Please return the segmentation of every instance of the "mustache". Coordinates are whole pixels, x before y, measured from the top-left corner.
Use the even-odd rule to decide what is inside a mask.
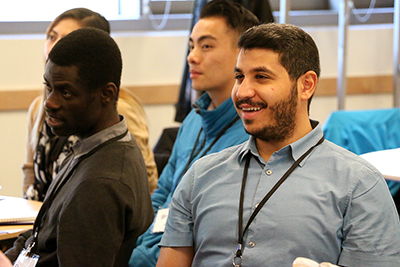
[[[257,106],[263,108],[267,108],[268,106],[268,104],[264,102],[256,102],[249,99],[241,99],[237,101],[236,100],[235,106],[238,108],[240,108],[241,105],[246,104],[252,106]]]

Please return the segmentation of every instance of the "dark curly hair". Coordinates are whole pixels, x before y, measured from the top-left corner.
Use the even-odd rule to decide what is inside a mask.
[[[121,53],[115,41],[105,31],[90,27],[85,27],[72,32],[58,41],[51,51],[48,60],[60,66],[76,66],[78,70],[79,79],[87,85],[89,89],[95,89],[110,82],[114,83],[119,89],[122,69],[122,62]]]

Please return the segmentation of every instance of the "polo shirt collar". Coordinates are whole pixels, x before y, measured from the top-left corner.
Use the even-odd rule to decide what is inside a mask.
[[[71,149],[74,153],[74,158],[76,158],[86,154],[96,147],[105,142],[126,132],[127,128],[126,122],[123,116],[120,115],[120,122],[99,132],[88,137],[83,139],[79,139],[72,147]],[[130,135],[126,135],[123,139],[128,138],[130,139]]]
[[[281,153],[286,150],[286,153],[290,153],[290,155],[295,162],[299,158],[311,147],[318,143],[323,135],[323,133],[319,122],[314,120],[309,119],[313,130],[306,135],[300,139],[280,149],[277,153]],[[249,139],[244,145],[241,150],[239,154],[238,160],[240,165],[244,161],[247,155],[250,154],[257,158],[261,162],[266,162],[259,154],[257,149],[255,139],[252,135]],[[309,155],[298,165],[301,167],[304,165],[310,155]]]

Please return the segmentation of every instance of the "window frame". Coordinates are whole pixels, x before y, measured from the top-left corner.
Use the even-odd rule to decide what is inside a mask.
[[[141,18],[133,20],[110,20],[111,32],[116,32],[157,31],[152,24],[148,15],[143,15],[143,1],[149,1],[152,13],[156,23],[159,24],[163,19],[163,8],[168,0],[141,0]],[[338,14],[336,9],[325,9],[323,10],[293,10],[289,11],[289,22],[299,26],[338,26]],[[168,15],[168,20],[162,31],[189,30],[191,24],[192,14],[187,9],[194,5],[195,0],[171,0],[171,14]],[[43,34],[51,21],[38,21],[36,22],[0,22],[0,35],[25,34]],[[393,23],[394,13],[394,7],[376,7],[373,12],[370,19],[364,23],[357,21],[353,13],[351,16],[351,25],[364,24],[389,24]],[[279,22],[279,14],[275,3],[273,7],[273,14],[276,22]],[[357,9],[361,16],[369,10],[367,8]],[[294,5],[294,9],[298,8]],[[275,2],[280,0],[274,0]]]

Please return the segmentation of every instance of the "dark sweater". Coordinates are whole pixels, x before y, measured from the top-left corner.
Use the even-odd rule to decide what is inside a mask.
[[[110,138],[110,129],[115,126],[108,128],[105,135],[101,134],[88,142],[86,139],[82,141],[79,148],[75,150],[75,157],[72,161],[72,165],[76,162],[77,158],[95,149],[94,153],[79,163],[66,183],[59,191],[55,190],[57,182],[52,183],[48,194],[57,194],[42,221],[42,225],[39,231],[37,242],[32,251],[40,256],[37,266],[126,266],[138,236],[142,234],[151,224],[154,214],[151,203],[145,165],[139,149],[129,133],[122,139],[97,147],[106,140]],[[64,179],[71,168],[67,162],[65,168],[61,170],[57,179]],[[121,134],[121,127],[117,127],[116,131],[112,132],[111,138]],[[25,244],[30,243],[31,237]]]

